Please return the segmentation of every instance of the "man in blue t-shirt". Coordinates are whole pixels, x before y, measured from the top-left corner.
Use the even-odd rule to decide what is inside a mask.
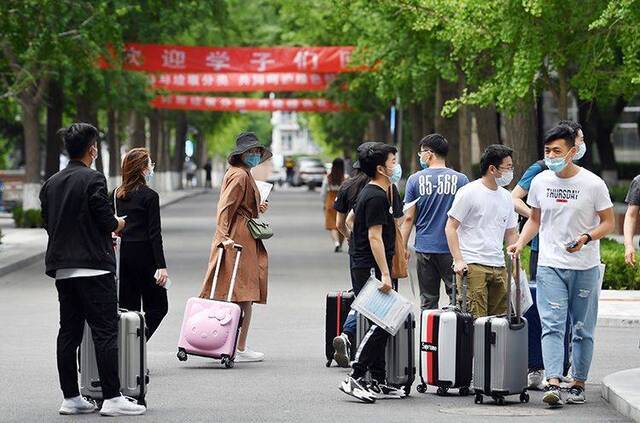
[[[448,153],[448,142],[442,135],[435,133],[423,138],[420,142],[419,158],[422,170],[410,176],[406,184],[405,205],[416,202],[405,214],[405,220],[401,229],[404,240],[407,244],[414,223],[416,227],[415,248],[417,259],[417,271],[420,288],[421,304],[422,309],[438,309],[440,290],[440,281],[444,280],[447,293],[451,296],[453,277],[452,265],[453,261],[447,242],[445,231],[449,211],[457,191],[469,181],[465,175],[446,167],[446,157]]]

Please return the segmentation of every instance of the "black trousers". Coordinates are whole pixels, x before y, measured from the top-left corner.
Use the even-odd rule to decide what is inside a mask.
[[[530,273],[530,278],[531,280],[535,280],[537,276],[538,258],[539,254],[538,251],[535,251],[531,250],[530,255],[530,263],[529,267]]]
[[[454,273],[452,267],[453,259],[451,253],[443,253],[439,254],[433,253],[416,253],[417,265],[417,274],[419,283],[421,303],[422,310],[429,309],[439,309],[440,287],[441,280],[444,281],[446,292],[450,298],[451,297],[454,278]]]
[[[380,383],[384,383],[386,379],[386,366],[385,355],[386,345],[389,338],[390,334],[378,326],[374,323],[370,321],[370,329],[362,340],[356,353],[352,368],[351,376],[356,379],[364,377],[369,370],[372,378]],[[351,270],[354,286],[363,287],[369,278],[371,273],[371,268],[356,268]],[[376,276],[379,280],[382,274],[376,265],[375,270]]]
[[[148,340],[157,329],[168,311],[167,290],[156,284],[154,276],[156,269],[151,244],[147,242],[123,242],[121,246],[120,263],[120,307],[133,311],[144,311],[148,331]]]
[[[56,281],[56,285],[60,307],[60,327],[57,339],[57,364],[61,388],[66,399],[79,396],[77,359],[78,355],[78,348],[82,341],[85,319],[91,329],[95,348],[98,371],[102,387],[104,399],[109,399],[120,395],[120,383],[118,373],[118,323],[116,289],[116,285],[113,273],[99,276],[64,279]]]

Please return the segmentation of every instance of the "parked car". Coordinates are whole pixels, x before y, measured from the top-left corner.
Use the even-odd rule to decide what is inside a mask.
[[[271,173],[269,177],[265,181],[275,185],[282,186],[286,180],[286,170],[283,168],[276,169],[274,168]]]
[[[322,185],[323,179],[326,174],[326,167],[320,159],[311,157],[299,157],[294,168],[293,185],[298,186],[306,185],[311,190]]]

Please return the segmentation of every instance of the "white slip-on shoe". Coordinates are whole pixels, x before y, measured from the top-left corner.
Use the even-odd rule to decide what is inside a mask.
[[[260,352],[253,351],[246,347],[244,351],[237,350],[235,358],[235,362],[260,362],[264,360],[264,354]]]
[[[121,395],[121,396],[109,399],[104,401],[100,413],[103,416],[126,416],[141,415],[146,412],[146,407],[138,404],[133,398],[127,397]]]
[[[95,404],[80,396],[68,399],[64,399],[58,412],[62,415],[67,415],[86,414],[95,412],[97,410],[97,406]]]

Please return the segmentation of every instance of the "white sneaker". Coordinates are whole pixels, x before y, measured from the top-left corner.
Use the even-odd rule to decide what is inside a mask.
[[[543,391],[547,385],[546,381],[544,377],[544,370],[536,370],[528,373],[528,390],[536,390]]]
[[[237,350],[235,358],[235,362],[260,362],[264,360],[264,354],[260,352],[253,351],[246,347],[244,351]]]
[[[85,414],[92,413],[97,410],[97,406],[94,403],[87,400],[81,396],[76,397],[67,399],[64,399],[58,412],[62,415],[68,415]]]
[[[138,404],[133,398],[127,397],[121,395],[121,396],[110,399],[104,401],[100,413],[103,416],[112,416],[135,415],[143,415],[146,411],[146,407]]]

